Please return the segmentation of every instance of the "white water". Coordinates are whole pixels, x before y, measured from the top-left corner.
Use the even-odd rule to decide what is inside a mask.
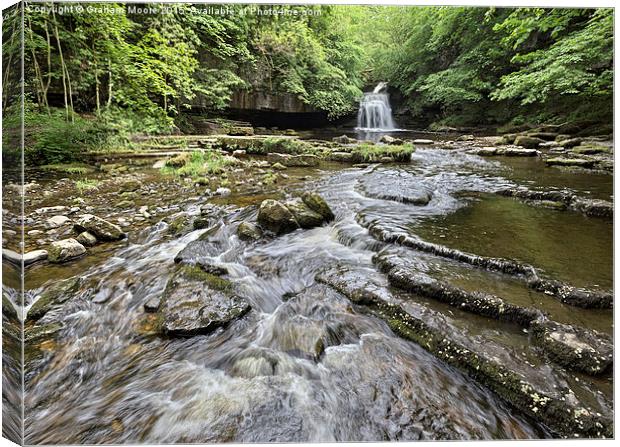
[[[380,82],[371,93],[365,93],[360,103],[360,107],[358,112],[357,125],[357,130],[376,132],[381,132],[397,130],[392,116],[392,112],[389,101],[389,96],[385,91],[387,87],[387,83]]]

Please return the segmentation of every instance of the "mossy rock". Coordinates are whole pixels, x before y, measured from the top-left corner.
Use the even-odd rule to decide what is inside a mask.
[[[233,294],[232,285],[229,281],[203,271],[197,266],[184,266],[177,271],[169,281],[163,294],[161,302],[157,315],[159,319],[157,325],[164,334],[174,336],[191,336],[208,333],[219,327],[225,326],[234,320],[242,316],[250,310],[249,304],[243,299]]]
[[[301,197],[302,201],[312,210],[321,215],[325,219],[329,221],[333,220],[335,217],[331,209],[325,200],[318,194],[309,192],[304,192]]]
[[[581,145],[573,148],[572,151],[573,153],[578,154],[588,155],[605,154],[610,153],[610,149],[609,147],[594,145]]]
[[[168,234],[174,235],[178,235],[182,233],[187,227],[189,223],[190,217],[186,215],[180,215],[182,216],[177,216],[173,218],[168,222],[168,226],[167,230]]]
[[[558,158],[551,158],[546,160],[546,164],[549,166],[571,167],[592,168],[596,162],[593,160],[570,158],[556,157]]]
[[[253,224],[249,222],[241,222],[237,228],[237,234],[240,239],[246,241],[257,240],[262,237],[262,232],[258,226]]]
[[[81,282],[81,278],[77,277],[58,282],[45,289],[39,296],[37,300],[32,305],[28,311],[26,319],[28,321],[36,321],[43,317],[49,310],[56,306],[64,304],[65,302],[74,297],[80,286]]]

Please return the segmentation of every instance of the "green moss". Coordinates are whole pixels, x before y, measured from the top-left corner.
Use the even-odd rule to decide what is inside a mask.
[[[216,275],[208,273],[203,270],[198,266],[183,266],[181,271],[184,276],[189,279],[205,282],[208,286],[216,290],[225,291],[229,290],[233,287],[231,282]]]
[[[177,235],[181,233],[187,225],[189,220],[189,216],[181,215],[183,216],[178,216],[172,219],[168,224],[167,232],[173,235]]]
[[[183,177],[203,178],[208,175],[221,174],[229,167],[234,165],[239,162],[231,157],[225,156],[215,151],[208,150],[204,151],[197,151],[187,154],[182,154],[169,160],[160,172],[166,174],[170,174]]]
[[[356,163],[369,162],[375,162],[379,161],[384,157],[389,157],[398,162],[408,162],[411,158],[411,156],[415,149],[412,144],[408,143],[401,145],[384,145],[378,144],[364,143],[354,147],[351,152],[352,156],[352,161]]]
[[[77,180],[74,182],[75,186],[78,190],[81,193],[85,191],[88,191],[92,190],[97,189],[101,182],[99,180],[91,179],[83,179],[81,180]]]
[[[41,169],[49,171],[54,171],[66,173],[71,174],[84,174],[94,172],[95,168],[91,166],[85,164],[77,163],[72,163],[68,164],[50,164],[41,166]]]

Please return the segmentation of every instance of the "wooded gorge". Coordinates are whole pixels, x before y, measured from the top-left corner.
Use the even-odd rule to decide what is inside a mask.
[[[614,437],[614,248],[613,9],[575,9],[318,5],[293,6],[197,4],[37,2],[4,10],[3,77],[3,435],[25,445],[387,441]]]
[[[275,14],[267,6],[229,5],[148,5],[150,13],[142,14],[120,3],[91,4],[80,10],[64,8],[68,3],[31,4],[25,15],[26,125],[33,137],[33,147],[42,148],[52,142],[67,146],[67,139],[91,146],[120,144],[134,133],[163,134],[192,130],[188,114],[217,115],[230,112],[234,95],[261,96],[269,111],[315,111],[331,121],[354,116],[363,90],[379,81],[388,82],[399,115],[414,128],[516,124],[582,120],[610,124],[612,113],[613,10],[606,9],[477,8],[473,7],[280,6]],[[18,36],[8,23],[5,27],[5,67],[10,67],[10,57],[17,57]],[[5,115],[11,101],[4,97]],[[248,107],[262,107],[251,99]],[[58,158],[53,154],[39,154],[46,158]],[[71,122],[71,129],[65,129],[64,122]],[[70,154],[76,147],[65,147]]]

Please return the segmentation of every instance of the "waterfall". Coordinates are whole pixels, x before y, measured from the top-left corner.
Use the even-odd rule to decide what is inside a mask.
[[[389,101],[389,96],[386,92],[387,84],[381,81],[371,93],[365,93],[360,103],[360,107],[358,112],[357,127],[359,130],[374,131],[383,131],[396,130],[395,124],[392,117],[392,113]]]

